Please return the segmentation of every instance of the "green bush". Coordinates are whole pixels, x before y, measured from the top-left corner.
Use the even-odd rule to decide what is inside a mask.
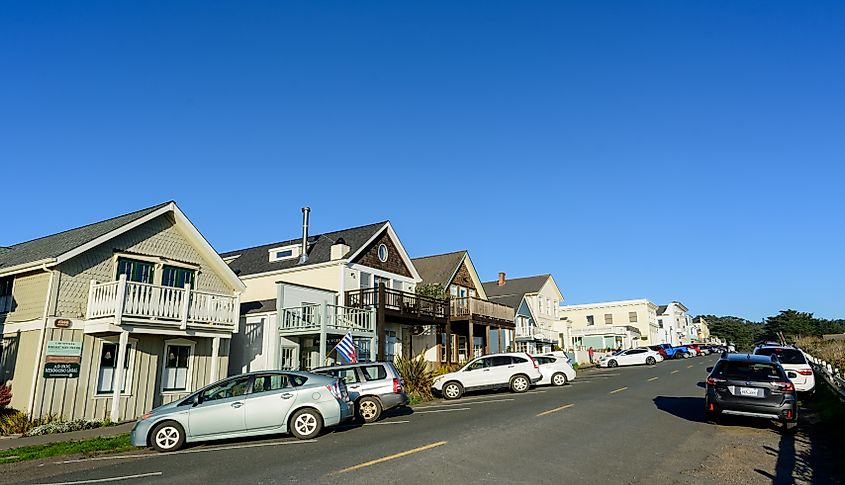
[[[412,400],[418,399],[423,401],[432,399],[431,387],[434,377],[434,372],[430,370],[428,364],[424,359],[422,353],[413,358],[398,357],[395,362],[396,367],[404,383],[406,391]]]
[[[23,412],[7,408],[0,415],[0,435],[24,434],[34,427],[49,423],[55,420],[55,416],[51,415],[32,419],[30,416]]]

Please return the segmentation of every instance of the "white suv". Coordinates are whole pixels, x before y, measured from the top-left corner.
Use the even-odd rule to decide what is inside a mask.
[[[530,355],[523,353],[488,354],[471,361],[458,371],[438,376],[431,385],[433,390],[447,399],[451,400],[460,398],[467,391],[489,389],[509,388],[513,392],[519,393],[527,391],[531,385],[539,381],[542,377],[537,363]]]
[[[815,382],[813,370],[802,351],[796,348],[776,345],[768,345],[764,344],[755,348],[754,355],[776,356],[779,362],[792,382],[797,392],[812,392],[815,386]]]

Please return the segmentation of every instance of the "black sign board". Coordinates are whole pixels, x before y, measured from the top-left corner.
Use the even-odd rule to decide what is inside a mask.
[[[78,378],[80,371],[80,364],[76,363],[46,363],[44,369],[44,378]]]

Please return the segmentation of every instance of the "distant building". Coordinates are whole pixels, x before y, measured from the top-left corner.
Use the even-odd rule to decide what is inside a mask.
[[[657,310],[657,321],[660,332],[659,339],[663,342],[673,345],[679,345],[696,341],[697,337],[696,332],[693,326],[692,318],[688,313],[689,309],[679,301],[672,301],[671,303],[659,306]]]
[[[646,299],[638,299],[562,306],[558,310],[559,317],[571,327],[569,347],[574,350],[583,350],[588,348],[601,349],[629,348],[664,343],[661,339],[657,319],[657,305]]]

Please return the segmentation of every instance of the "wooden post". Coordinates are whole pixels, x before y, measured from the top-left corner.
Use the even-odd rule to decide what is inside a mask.
[[[86,314],[86,319],[91,319],[93,314],[94,304],[95,306],[94,297],[94,292],[97,282],[93,278],[90,282],[89,289],[87,305]]]
[[[209,384],[218,381],[219,367],[219,358],[220,338],[218,335],[217,337],[213,337],[212,342],[211,368],[210,373]]]
[[[377,295],[378,299],[377,304],[376,332],[378,349],[377,355],[379,361],[385,361],[385,347],[386,343],[385,330],[385,287],[383,282],[380,282],[377,291]]]
[[[119,413],[120,397],[122,393],[123,382],[129,332],[125,331],[121,331],[118,344],[116,366],[113,376],[112,387],[113,385],[110,420],[115,423],[119,422]],[[120,275],[124,278],[126,276]]]
[[[184,294],[182,303],[180,329],[185,331],[187,328],[188,313],[190,308],[190,292],[191,286],[189,282],[184,285]]]
[[[485,333],[485,354],[489,354],[490,352],[490,347],[489,343],[490,339],[490,330],[491,328],[489,324],[484,328],[486,328]]]
[[[468,340],[467,359],[470,360],[474,358],[474,322],[470,319],[468,323]]]
[[[499,326],[497,330],[498,346],[498,352],[502,353],[502,352],[506,351],[503,348],[503,334],[502,336],[503,331],[503,327]]]
[[[321,366],[325,366],[327,357],[327,331],[326,333],[327,325],[327,306],[325,301],[321,303],[319,312],[320,324],[319,361]]]
[[[117,299],[115,307],[115,325],[119,326],[122,325],[122,318],[124,311],[125,306],[126,292],[127,282],[125,274],[120,274],[119,281],[116,298]]]

